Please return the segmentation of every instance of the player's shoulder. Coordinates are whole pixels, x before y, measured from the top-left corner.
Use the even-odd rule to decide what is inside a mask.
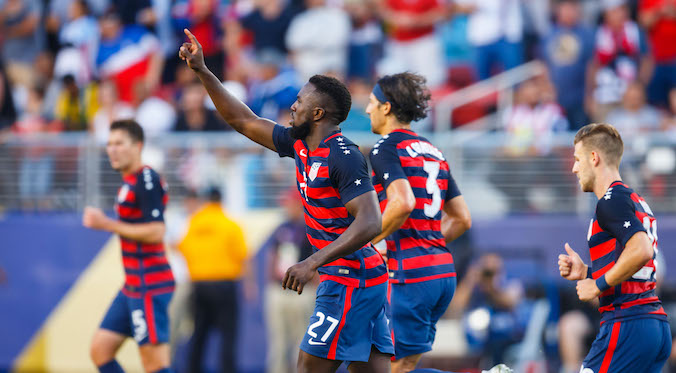
[[[340,133],[338,133],[325,140],[325,143],[330,150],[328,157],[330,161],[334,161],[343,159],[348,158],[352,158],[356,156],[363,156],[360,151],[358,146],[352,141]]]
[[[602,197],[598,200],[596,208],[597,215],[601,217],[617,212],[618,210],[633,206],[634,195],[639,196],[628,186],[621,182],[616,182],[610,185]]]
[[[165,189],[164,181],[158,172],[149,166],[143,166],[141,170],[137,174],[137,186],[142,187],[146,190]]]

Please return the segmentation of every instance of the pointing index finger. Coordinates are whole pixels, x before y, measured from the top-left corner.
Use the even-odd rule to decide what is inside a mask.
[[[191,41],[192,43],[198,46],[201,46],[194,35],[186,28],[185,27],[184,32],[188,37]]]

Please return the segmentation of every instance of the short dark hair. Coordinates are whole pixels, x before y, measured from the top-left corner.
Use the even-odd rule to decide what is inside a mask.
[[[121,130],[126,131],[131,138],[135,142],[144,142],[144,133],[143,129],[135,120],[131,119],[126,119],[124,120],[117,120],[111,123],[110,130]]]
[[[331,100],[332,107],[328,109],[325,109],[327,114],[331,116],[339,123],[345,121],[349,113],[352,104],[350,92],[344,84],[335,78],[323,75],[315,75],[310,78],[309,82],[315,87],[316,91],[320,93]]]
[[[615,127],[609,124],[603,123],[591,123],[581,128],[575,135],[574,144],[582,142],[584,147],[591,150],[599,151],[606,156],[609,164],[619,167],[623,153],[623,141],[619,133]]]
[[[408,123],[426,118],[429,104],[428,102],[431,96],[426,86],[426,80],[423,76],[409,72],[405,72],[392,75],[388,75],[381,78],[377,82],[391,106],[391,111],[400,122],[404,123]]]

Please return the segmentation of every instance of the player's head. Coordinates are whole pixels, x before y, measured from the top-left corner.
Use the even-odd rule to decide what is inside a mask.
[[[385,76],[379,79],[370,95],[369,102],[366,111],[370,118],[372,131],[377,134],[382,134],[384,128],[389,118],[394,119],[401,124],[408,124],[413,121],[420,120],[427,116],[428,103],[430,95],[425,84],[426,80],[424,77],[410,72],[406,72],[397,74]]]
[[[575,162],[572,170],[578,177],[583,191],[592,193],[594,186],[597,174],[603,167],[618,171],[623,153],[623,142],[621,137],[616,128],[610,124],[600,123],[592,123],[581,128],[577,133],[574,140],[575,149],[574,154]]]
[[[337,125],[344,121],[347,117],[351,106],[351,96],[346,86],[338,80],[332,77],[321,75],[314,75],[298,94],[297,99],[291,107],[291,136],[297,139],[304,139],[311,132],[313,128],[321,123],[328,123],[333,125]]]
[[[109,137],[106,149],[112,168],[123,173],[133,171],[131,168],[137,167],[141,160],[141,153],[144,142],[144,133],[142,127],[133,119],[115,121],[111,124]]]

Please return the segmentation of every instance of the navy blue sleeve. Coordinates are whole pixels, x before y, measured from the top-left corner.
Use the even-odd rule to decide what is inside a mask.
[[[164,214],[165,205],[164,201],[165,193],[164,186],[158,174],[150,169],[145,167],[137,181],[135,193],[138,205],[142,213],[142,220],[146,222],[164,221],[163,212]]]
[[[371,166],[375,174],[375,178],[383,187],[386,190],[391,182],[398,179],[408,179],[403,169],[395,146],[387,143],[378,142],[369,155]]]
[[[449,201],[454,198],[461,195],[461,193],[457,185],[449,170],[449,174],[448,187],[446,192],[445,201]]]
[[[614,236],[620,243],[624,247],[631,237],[638,232],[646,231],[642,223],[637,217],[635,213],[635,207],[633,202],[627,193],[622,193],[618,192],[610,193],[601,198],[597,204],[596,211],[597,218],[600,228]]]
[[[291,137],[289,132],[291,128],[279,125],[275,125],[273,132],[273,142],[278,153],[280,157],[294,157],[294,146],[295,140]]]
[[[365,158],[356,145],[351,145],[346,149],[332,149],[329,158],[329,176],[334,187],[338,189],[343,204],[347,204],[351,200],[367,192],[374,190],[368,172],[367,162]]]

